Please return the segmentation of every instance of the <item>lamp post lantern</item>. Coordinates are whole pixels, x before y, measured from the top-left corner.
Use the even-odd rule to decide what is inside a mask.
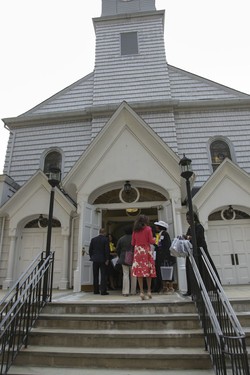
[[[60,185],[61,175],[61,171],[60,169],[55,167],[51,167],[49,171],[48,177],[48,181],[51,186],[50,201],[49,208],[48,227],[47,232],[46,253],[46,259],[48,258],[50,254],[51,244],[52,228],[53,222],[53,212],[54,204],[55,188]],[[45,302],[47,299],[48,276],[48,272],[46,272],[44,280],[43,293],[43,298]]]
[[[192,240],[193,254],[196,260],[198,260],[197,257],[198,256],[197,249],[196,233],[195,231],[194,216],[191,191],[190,183],[190,179],[193,175],[192,167],[191,162],[192,164],[192,160],[188,158],[184,154],[182,159],[180,160],[179,164],[181,168],[181,177],[182,177],[186,180],[186,184],[187,198],[189,211],[190,221],[190,225]]]

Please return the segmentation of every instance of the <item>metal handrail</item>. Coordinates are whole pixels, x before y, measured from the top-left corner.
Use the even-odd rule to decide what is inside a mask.
[[[193,255],[189,251],[189,260],[191,264],[193,272],[192,283],[192,297],[198,312],[204,333],[205,347],[208,350],[216,375],[249,375],[249,370],[248,357],[245,340],[245,334],[231,305],[211,264],[204,250],[200,247],[201,255],[198,260],[199,264],[199,269]]]
[[[23,273],[19,279],[0,303],[1,307],[0,316],[1,314],[0,331],[0,374],[6,374],[18,353],[23,346],[27,347],[29,333],[40,313],[47,301],[51,301],[52,293],[53,272],[54,256],[54,252],[47,257],[44,251],[32,262],[32,264],[29,268],[29,272],[25,278]],[[50,280],[46,284],[46,291],[44,287],[44,280]]]

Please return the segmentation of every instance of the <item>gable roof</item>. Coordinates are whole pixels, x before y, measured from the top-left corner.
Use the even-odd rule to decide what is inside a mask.
[[[170,65],[168,65],[169,75],[171,90],[171,99],[181,102],[197,102],[207,100],[234,100],[245,99],[250,100],[250,95],[243,93],[220,84],[186,71]],[[19,118],[29,116],[49,114],[54,114],[64,112],[83,111],[92,107],[93,103],[94,77],[94,71],[59,92],[33,108],[19,116]],[[119,98],[117,100],[117,106],[121,102]]]
[[[83,154],[70,171],[63,181],[63,185],[66,191],[75,199],[77,190],[78,193],[84,185],[84,194],[88,195],[95,189],[106,184],[113,184],[118,181],[131,180],[144,181],[144,180],[152,182],[158,179],[162,173],[162,183],[165,189],[173,190],[180,186],[180,177],[178,164],[180,159],[172,150],[143,120],[125,101],[117,109],[106,124],[91,143]],[[91,181],[92,186],[88,188],[89,181]]]
[[[193,203],[196,207],[199,213],[201,213],[200,218],[202,222],[206,221],[209,214],[225,206],[231,205],[244,207],[247,200],[249,200],[250,190],[249,179],[249,175],[230,160],[227,157],[210,177],[196,194],[193,199]],[[226,193],[230,191],[230,195]]]
[[[203,100],[207,100],[211,99],[215,100],[224,99],[250,99],[250,95],[235,90],[223,85],[202,77],[173,66],[168,65],[171,87],[172,99],[176,99],[182,101]]]
[[[0,214],[4,216],[9,216],[11,219],[11,223],[10,227],[15,228],[22,219],[39,214],[47,215],[48,213],[51,188],[45,175],[40,169],[37,173],[28,180],[26,184],[21,187],[0,209]],[[69,217],[71,213],[76,211],[75,207],[65,196],[59,189],[55,189],[54,217],[56,217],[62,224],[62,226],[68,226]]]

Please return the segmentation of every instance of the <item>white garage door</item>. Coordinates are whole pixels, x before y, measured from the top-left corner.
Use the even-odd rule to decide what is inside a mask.
[[[236,223],[228,223],[225,226],[225,222],[217,221],[210,222],[207,234],[207,240],[210,254],[213,259],[221,278],[222,284],[246,284],[250,283],[250,226],[249,221],[241,220]]]
[[[25,271],[38,254],[46,249],[47,229],[33,229],[24,229],[22,234],[21,243],[17,265],[17,270],[16,274],[17,278]],[[52,228],[51,251],[55,251],[54,277],[53,280],[53,288],[58,288],[61,277],[62,261],[62,256],[63,242],[60,228]]]

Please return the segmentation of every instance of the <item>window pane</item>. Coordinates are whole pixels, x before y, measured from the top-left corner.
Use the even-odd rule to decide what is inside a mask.
[[[231,156],[229,147],[227,143],[223,141],[218,140],[216,141],[215,141],[211,144],[210,149],[211,156],[213,169],[214,170],[221,164],[226,157],[230,159],[231,159]]]
[[[137,32],[131,32],[127,33],[122,33],[121,36],[121,55],[125,55],[138,54],[138,49]]]

